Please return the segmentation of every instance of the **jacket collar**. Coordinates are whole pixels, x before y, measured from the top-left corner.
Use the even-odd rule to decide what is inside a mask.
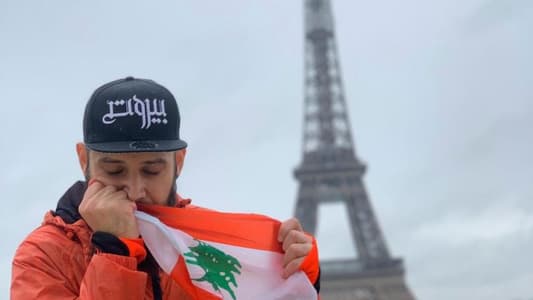
[[[59,200],[55,211],[53,216],[59,216],[63,219],[65,223],[70,224],[74,223],[81,218],[78,209],[79,204],[80,204],[88,184],[84,181],[77,181],[69,188]]]

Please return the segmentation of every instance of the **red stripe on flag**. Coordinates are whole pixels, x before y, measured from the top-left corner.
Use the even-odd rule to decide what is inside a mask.
[[[231,245],[262,250],[278,252],[283,253],[282,246],[277,240],[277,236],[281,222],[277,220],[263,215],[238,213],[228,213],[199,208],[179,208],[154,205],[146,205],[138,204],[139,210],[143,211],[155,217],[168,226],[181,230],[198,239]]]

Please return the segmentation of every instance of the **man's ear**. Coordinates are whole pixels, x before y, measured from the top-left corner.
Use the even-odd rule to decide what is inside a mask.
[[[87,150],[84,144],[82,143],[77,143],[76,146],[76,151],[77,153],[80,166],[83,173],[84,174],[86,174],[86,171],[88,167],[88,155]]]
[[[186,149],[185,148],[175,152],[176,162],[176,172],[177,176],[179,176],[183,167],[185,157],[186,153]]]

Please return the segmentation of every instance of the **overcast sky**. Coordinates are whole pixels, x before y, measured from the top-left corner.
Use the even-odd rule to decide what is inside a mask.
[[[178,182],[178,190],[199,205],[227,211],[259,212],[284,220],[292,215],[297,186],[291,171],[301,160],[303,56],[303,1],[58,1],[1,0],[0,5],[0,46],[1,136],[0,140],[2,208],[0,212],[0,298],[8,298],[12,255],[20,241],[40,223],[43,216],[74,181],[83,178],[76,161],[74,144],[82,139],[81,119],[85,102],[97,85],[127,75],[151,78],[167,86],[178,100],[182,114],[182,136],[190,145],[183,175]],[[369,166],[365,180],[371,200],[392,254],[405,259],[407,282],[418,299],[426,300],[529,300],[533,299],[531,254],[533,249],[533,138],[533,0],[381,0],[375,1],[333,0],[340,57],[357,154]],[[354,256],[342,205],[321,206],[318,236],[322,258]]]

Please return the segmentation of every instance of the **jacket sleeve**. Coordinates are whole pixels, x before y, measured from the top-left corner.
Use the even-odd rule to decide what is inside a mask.
[[[135,258],[126,256],[104,253],[96,253],[87,264],[80,245],[66,237],[59,229],[52,226],[43,226],[31,234],[17,249],[12,266],[11,300],[32,299],[113,299],[129,299],[140,300],[144,299],[147,281],[147,274],[137,270],[137,262]]]

